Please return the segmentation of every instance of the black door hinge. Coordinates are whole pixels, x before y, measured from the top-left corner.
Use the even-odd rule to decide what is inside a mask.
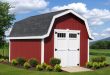
[[[77,49],[78,51],[80,50],[78,49]]]
[[[57,51],[57,49],[54,50]]]

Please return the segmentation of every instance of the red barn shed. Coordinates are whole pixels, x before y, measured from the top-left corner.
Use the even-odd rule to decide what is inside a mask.
[[[84,66],[87,61],[88,63],[89,59],[89,39],[92,39],[91,33],[90,33],[88,25],[86,19],[75,12],[71,10],[59,10],[61,11],[52,12],[35,16],[32,16],[28,18],[22,20],[15,23],[9,37],[10,41],[9,48],[9,60],[11,60],[20,57],[27,58],[25,59],[35,58],[41,63],[43,63],[44,62],[49,64],[49,60],[53,57],[62,59],[61,60],[61,66],[65,67],[66,66]]]

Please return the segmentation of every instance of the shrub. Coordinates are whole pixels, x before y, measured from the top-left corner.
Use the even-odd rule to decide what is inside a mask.
[[[94,69],[96,69],[100,68],[99,64],[96,62],[94,62],[92,68]]]
[[[41,66],[40,64],[36,66],[37,71],[42,71],[43,69],[42,64]]]
[[[29,59],[28,61],[31,66],[34,67],[38,64],[38,61],[37,60],[32,58],[33,59]]]
[[[9,63],[9,61],[10,60],[6,59],[5,58],[4,63]]]
[[[99,62],[100,69],[102,67],[104,67],[104,63],[103,62]]]
[[[99,59],[100,57],[100,62],[102,62],[106,61],[106,57],[104,56],[100,56]]]
[[[42,63],[41,65],[44,71],[46,69],[47,65],[46,63]]]
[[[0,58],[0,62],[4,62],[6,60],[2,58],[1,60]]]
[[[25,62],[24,64],[24,68],[28,69],[32,66],[27,62]]]
[[[106,62],[103,62],[101,63],[105,66],[103,67],[110,65]]]
[[[87,68],[91,68],[96,69],[107,66],[109,65],[105,62],[88,62],[86,65]]]
[[[6,59],[10,59],[9,58],[8,56],[2,56],[2,58]]]
[[[47,71],[52,71],[53,69],[53,67],[49,65],[47,65],[46,70]]]
[[[87,64],[86,62],[86,67],[88,68],[92,68],[93,63],[92,62],[88,62]]]
[[[17,60],[18,64],[22,66],[26,61],[24,58],[17,58]]]
[[[59,72],[61,71],[61,66],[58,64],[57,63],[54,67],[54,71]]]
[[[106,57],[104,56],[96,56],[98,57],[94,57],[90,60],[93,62],[102,62],[106,61]]]
[[[53,66],[57,65],[55,64],[60,64],[61,62],[61,60],[57,58],[51,58],[50,60],[50,64]]]
[[[13,59],[11,62],[12,65],[16,66],[18,63],[16,59]]]

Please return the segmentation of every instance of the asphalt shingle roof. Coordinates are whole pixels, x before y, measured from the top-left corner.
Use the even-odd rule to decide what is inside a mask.
[[[15,23],[13,27],[9,37],[16,37],[31,36],[41,36],[46,34],[47,33],[50,26],[51,21],[54,15],[56,15],[65,11],[67,10],[62,10],[60,11],[52,12],[44,14],[33,16],[27,18],[22,20]]]

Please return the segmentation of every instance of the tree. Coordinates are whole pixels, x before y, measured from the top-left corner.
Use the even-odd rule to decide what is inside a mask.
[[[2,46],[3,45],[5,40],[4,41],[5,35],[5,31],[10,27],[11,27],[12,24],[14,19],[15,19],[14,14],[10,14],[9,11],[10,7],[11,8],[9,4],[10,3],[2,2],[0,0],[0,46]]]
[[[110,49],[110,41],[98,41],[93,44],[89,46],[91,47],[89,48],[94,49]]]
[[[15,20],[14,14],[10,14],[9,11],[10,7],[11,8],[9,4],[10,3],[2,2],[0,0],[0,47],[4,48],[5,45],[5,31],[12,26],[13,22],[14,18]],[[3,57],[4,55],[4,49],[3,50]]]

